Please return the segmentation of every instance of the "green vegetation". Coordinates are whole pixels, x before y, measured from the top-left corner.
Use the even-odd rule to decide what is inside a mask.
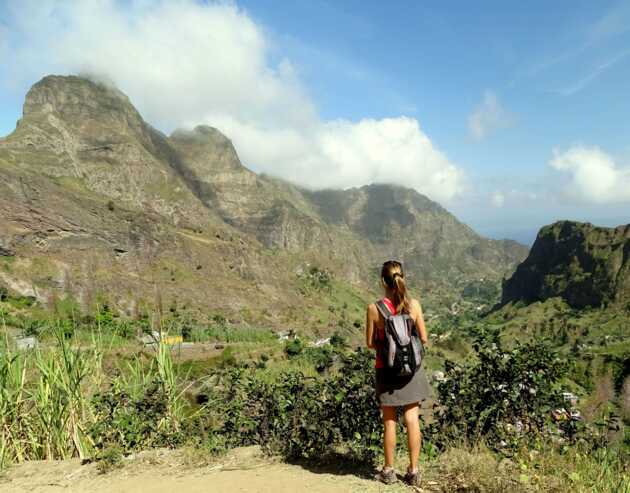
[[[93,451],[93,443],[86,428],[91,412],[88,395],[86,389],[99,385],[102,353],[96,340],[89,350],[72,349],[63,334],[57,333],[58,346],[52,351],[35,350],[28,353],[14,353],[7,344],[3,349],[0,358],[0,467],[17,460],[64,458],[75,456],[89,457]]]
[[[527,259],[518,266],[514,275],[503,284],[502,302],[506,303],[512,301],[524,301],[528,302],[544,300],[554,297],[561,297],[573,308],[595,308],[626,305],[629,293],[628,273],[630,272],[627,253],[630,242],[629,227],[612,228],[598,227],[588,223],[580,223],[569,221],[559,221],[541,229]]]
[[[482,279],[480,280],[467,283],[462,290],[462,298],[466,300],[475,301],[482,303],[486,303],[498,300],[500,297],[500,286],[496,281],[488,279]]]
[[[374,467],[381,453],[381,425],[373,389],[373,356],[369,351],[352,349],[352,333],[342,327],[331,334],[328,344],[314,345],[306,335],[290,334],[288,341],[280,341],[272,331],[232,323],[219,313],[210,313],[203,320],[183,307],[171,307],[164,316],[141,316],[136,321],[120,317],[104,304],[91,316],[78,315],[76,302],[70,298],[55,301],[57,317],[28,317],[37,310],[14,297],[0,304],[0,324],[6,335],[39,337],[39,346],[27,351],[17,351],[6,336],[0,357],[0,465],[33,459],[79,457],[97,462],[103,472],[119,467],[127,454],[144,449],[183,446],[214,456],[236,446],[255,445],[291,461],[342,461],[355,469]],[[484,317],[473,305],[443,313],[430,325],[433,343],[427,352],[426,371],[444,370],[445,380],[434,388],[439,405],[424,424],[423,465],[427,478],[444,484],[444,491],[471,488],[475,491],[564,491],[568,483],[576,491],[626,491],[630,486],[626,470],[630,456],[630,382],[622,328],[625,315],[594,310],[577,312],[557,300],[531,305],[511,305]],[[146,348],[135,339],[149,333],[158,322],[163,332],[195,342],[197,357],[188,360],[183,350],[162,343]],[[563,389],[579,394],[582,419],[571,419],[562,396]],[[404,438],[400,436],[398,458],[404,460]],[[575,349],[583,340],[594,347]],[[331,289],[336,292],[336,281],[332,278]]]
[[[351,463],[373,464],[381,449],[381,425],[373,391],[373,355],[365,350],[350,350],[340,333],[331,338],[333,344],[314,347],[297,338],[282,344],[268,340],[269,350],[252,359],[244,358],[230,344],[221,355],[222,363],[195,375],[173,362],[174,352],[162,343],[156,350],[110,360],[101,334],[87,344],[79,329],[69,336],[59,329],[47,345],[27,352],[16,352],[5,344],[0,370],[2,464],[38,458],[62,458],[76,456],[99,461],[99,468],[105,471],[118,466],[126,453],[154,447],[177,447],[188,444],[214,454],[236,446],[258,444],[269,452],[290,459],[318,461],[343,454]],[[436,389],[442,409],[425,429],[424,457],[429,476],[450,474],[459,466],[458,476],[479,484],[480,491],[494,491],[480,472],[508,458],[511,465],[504,468],[522,490],[543,486],[550,491],[563,491],[555,469],[559,464],[576,491],[623,491],[630,483],[624,472],[629,453],[611,431],[613,413],[602,413],[601,402],[585,402],[594,410],[589,422],[555,421],[551,410],[562,405],[560,394],[568,369],[547,340],[504,348],[496,330],[475,333],[470,354],[463,362],[446,364],[446,381]],[[94,319],[102,328],[115,324],[104,309]],[[606,383],[598,383],[599,399],[604,398]],[[447,465],[445,457],[457,458]]]
[[[301,290],[303,294],[308,294],[314,292],[326,291],[330,292],[332,288],[332,275],[328,270],[322,269],[316,266],[309,267],[307,271],[299,276],[303,285]]]

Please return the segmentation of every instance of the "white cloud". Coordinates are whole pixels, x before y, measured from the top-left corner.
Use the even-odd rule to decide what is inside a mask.
[[[269,39],[263,28],[233,3],[198,3],[192,0],[138,0],[130,2],[111,0],[55,1],[14,1],[6,7],[9,16],[11,52],[8,71],[14,84],[17,79],[33,81],[46,73],[92,73],[110,78],[128,95],[148,121],[165,130],[204,123],[216,126],[233,140],[245,164],[257,170],[285,178],[309,187],[340,187],[357,186],[374,181],[392,182],[411,186],[437,200],[448,201],[461,190],[463,182],[462,172],[434,147],[415,119],[404,117],[357,121],[323,121],[290,61],[270,62]]]
[[[496,208],[501,208],[504,206],[505,202],[505,196],[502,192],[498,191],[497,191],[493,193],[491,197],[491,201],[492,205]]]
[[[223,119],[218,115],[213,120],[230,135],[236,136],[235,143],[245,162],[254,163],[258,168],[312,188],[343,187],[358,186],[375,182],[384,183],[392,182],[411,187],[435,199],[448,200],[460,192],[463,180],[461,171],[433,146],[430,140],[421,130],[416,119],[404,117],[380,119],[364,119],[358,122],[338,120],[319,123],[306,129],[265,129],[229,118]],[[272,167],[266,168],[265,163],[272,163]]]
[[[484,94],[482,101],[475,109],[468,119],[468,126],[471,136],[476,140],[481,140],[493,132],[502,128],[509,127],[512,123],[512,117],[501,105],[496,96],[493,92],[488,90]]]
[[[550,162],[550,166],[565,175],[566,181],[562,190],[565,196],[573,200],[598,204],[630,202],[630,166],[619,166],[612,157],[597,147],[574,146],[563,152],[554,151],[554,157]]]

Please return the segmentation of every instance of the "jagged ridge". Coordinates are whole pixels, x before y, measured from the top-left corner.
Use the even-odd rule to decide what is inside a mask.
[[[0,204],[8,212],[0,220],[0,244],[28,262],[43,258],[49,262],[51,282],[43,282],[25,266],[21,274],[13,273],[14,286],[21,278],[41,294],[57,289],[85,292],[90,281],[105,290],[115,285],[128,288],[136,295],[147,298],[150,287],[161,281],[155,266],[174,263],[187,280],[175,280],[170,295],[203,302],[199,287],[215,285],[199,269],[211,268],[214,282],[221,278],[220,297],[234,305],[247,306],[263,295],[291,302],[296,265],[309,259],[336,270],[339,276],[363,285],[371,278],[373,266],[390,256],[403,259],[412,278],[448,282],[467,277],[500,277],[526,255],[525,246],[482,238],[436,203],[410,189],[388,185],[374,185],[348,190],[308,191],[279,179],[254,173],[242,165],[230,140],[209,125],[174,132],[169,138],[146,123],[124,94],[104,84],[73,76],[48,76],[33,86],[26,97],[23,116],[13,133],[0,141]],[[99,282],[88,280],[88,257],[104,264]],[[272,263],[265,256],[268,249],[285,252]]]

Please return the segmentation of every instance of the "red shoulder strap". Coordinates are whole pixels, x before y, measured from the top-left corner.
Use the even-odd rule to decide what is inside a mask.
[[[383,300],[379,300],[375,303],[377,308],[383,317],[385,319],[387,319],[394,314],[392,311]]]
[[[397,310],[392,301],[388,298],[383,298],[383,300],[382,300],[392,314],[397,314]]]

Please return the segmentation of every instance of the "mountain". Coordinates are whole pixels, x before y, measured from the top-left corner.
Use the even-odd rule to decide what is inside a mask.
[[[400,258],[411,273],[423,280],[445,278],[453,281],[463,276],[487,276],[498,278],[513,266],[515,261],[524,257],[528,249],[510,240],[489,240],[481,237],[438,204],[411,189],[397,186],[372,184],[368,186],[346,190],[327,190],[308,193],[318,212],[328,223],[347,228],[355,235],[366,240],[375,248],[377,258]]]
[[[594,307],[626,302],[630,299],[630,225],[621,226],[614,228],[596,227],[591,224],[566,221],[561,221],[545,227],[541,229],[526,260],[518,266],[512,277],[503,283],[502,304],[521,300],[526,302],[541,301],[554,297],[561,297],[573,308]]]
[[[205,311],[216,310],[249,320],[301,320],[327,311],[331,301],[324,296],[304,298],[304,273],[314,267],[332,272],[337,285],[360,301],[376,286],[376,268],[388,257],[400,258],[405,264],[412,284],[423,288],[431,284],[453,286],[482,278],[498,280],[524,258],[528,250],[515,242],[483,239],[439,205],[411,189],[388,185],[373,185],[346,190],[310,191],[270,176],[256,174],[242,165],[230,140],[211,126],[198,126],[191,130],[177,130],[168,137],[145,122],[126,96],[114,87],[76,76],[47,76],[33,86],[26,95],[23,112],[14,132],[0,142],[0,284],[44,302],[70,296],[86,308],[99,301],[112,304],[132,315],[160,304],[181,304]]]

